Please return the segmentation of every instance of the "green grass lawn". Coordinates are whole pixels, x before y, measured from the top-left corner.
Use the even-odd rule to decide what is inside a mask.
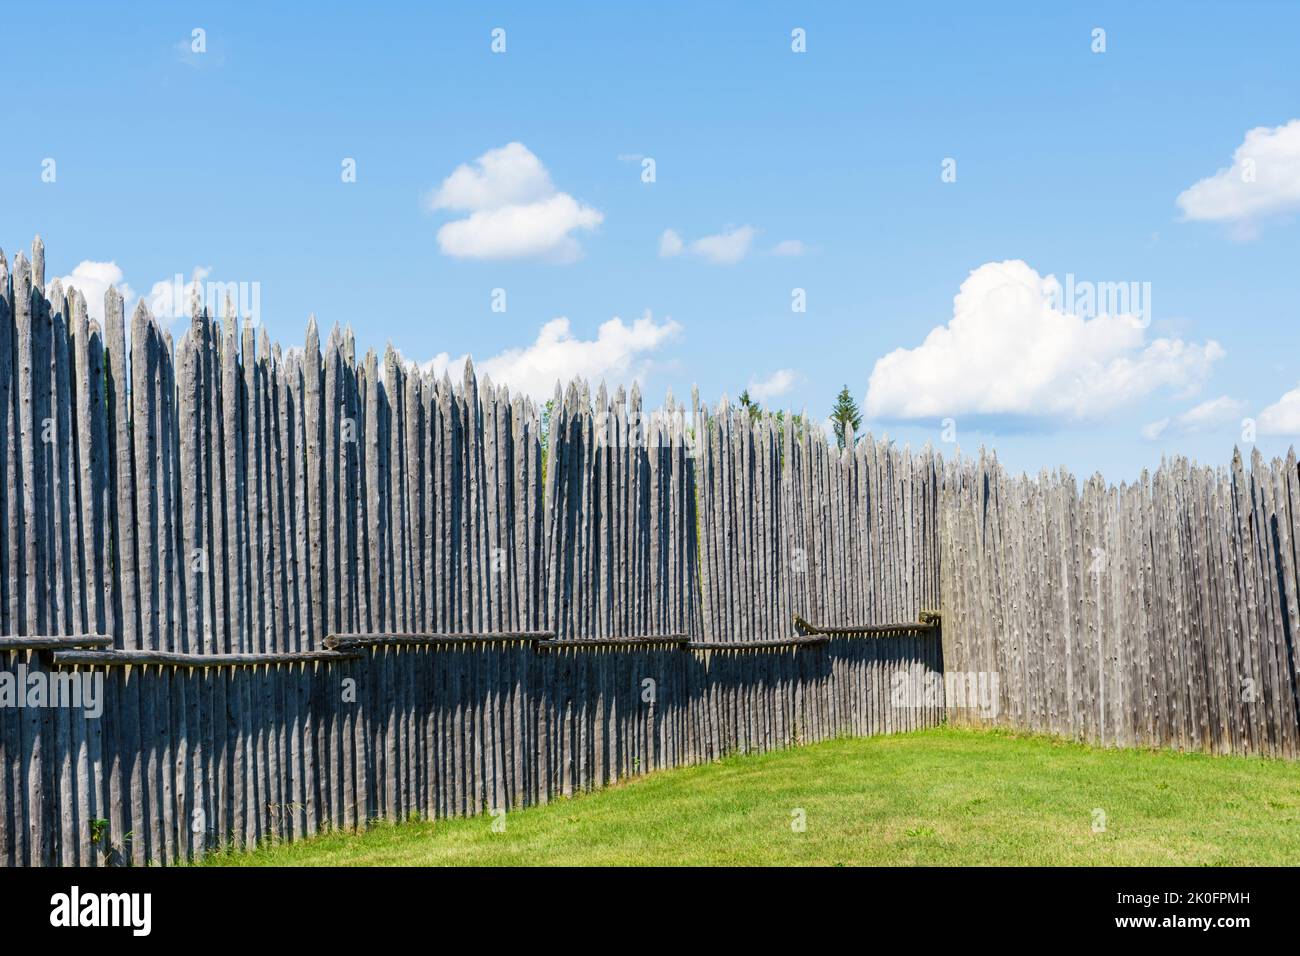
[[[887,737],[839,740],[769,754],[733,757],[714,764],[653,774],[602,791],[508,813],[505,832],[493,832],[490,817],[376,826],[364,833],[330,833],[307,841],[209,857],[208,862],[226,865],[881,865],[1165,865],[1300,864],[1300,765],[1278,761],[1162,752],[1102,749],[1040,737],[943,728]],[[799,810],[806,824],[801,833],[791,826]]]

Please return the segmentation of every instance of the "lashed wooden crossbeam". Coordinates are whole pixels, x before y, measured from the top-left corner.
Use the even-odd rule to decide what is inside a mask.
[[[937,633],[940,626],[939,614],[935,612],[922,611],[918,622],[907,622],[866,625],[822,626],[812,624],[799,615],[794,615],[794,624],[796,631],[802,634],[814,634],[840,637],[859,636],[881,636],[932,631]]]
[[[686,647],[690,642],[690,636],[683,634],[674,635],[656,635],[621,637],[607,637],[555,640],[540,642],[536,645],[538,650],[569,648],[577,649],[616,648],[626,647],[637,648],[652,646],[677,647]]]
[[[45,650],[86,647],[111,647],[113,642],[110,636],[96,634],[74,635],[5,636],[0,636],[0,651],[37,650]]]
[[[727,651],[742,650],[760,650],[769,649],[774,650],[798,647],[826,645],[830,640],[830,636],[796,636],[788,638],[729,641],[691,641],[688,646],[691,650]]]
[[[56,666],[98,666],[107,667],[148,666],[152,665],[191,668],[238,667],[318,662],[333,662],[360,658],[360,654],[335,651],[289,652],[275,653],[225,653],[203,654],[131,650],[55,650],[48,654],[49,663]]]
[[[500,631],[494,632],[460,633],[451,632],[437,633],[382,633],[330,634],[324,639],[324,647],[331,649],[354,648],[386,646],[448,645],[523,642],[528,643],[549,641],[555,637],[555,631]]]

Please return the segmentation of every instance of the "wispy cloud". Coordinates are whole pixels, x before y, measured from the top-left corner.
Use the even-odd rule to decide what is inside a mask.
[[[1248,403],[1225,395],[1199,403],[1177,416],[1166,417],[1143,426],[1140,430],[1143,437],[1153,441],[1166,437],[1182,436],[1237,424],[1248,409]]]
[[[775,371],[763,378],[751,378],[748,384],[747,389],[751,398],[761,403],[772,399],[789,392],[795,383],[796,379],[795,369],[783,368]]]
[[[770,251],[771,255],[783,257],[797,257],[805,255],[808,251],[805,245],[802,241],[795,239],[787,239],[776,244]]]
[[[743,260],[750,251],[756,232],[752,227],[745,225],[717,234],[704,236],[687,242],[674,229],[666,229],[660,238],[659,253],[660,257],[674,257],[682,255],[691,255],[716,264],[731,265]]]

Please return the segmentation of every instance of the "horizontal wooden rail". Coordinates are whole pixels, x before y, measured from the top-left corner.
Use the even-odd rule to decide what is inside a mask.
[[[795,615],[795,623],[802,633],[787,638],[713,642],[693,640],[686,634],[560,639],[551,631],[451,633],[330,634],[325,639],[325,650],[306,652],[201,654],[138,650],[96,650],[75,648],[111,648],[112,638],[100,635],[0,637],[0,650],[48,650],[50,662],[56,665],[103,666],[160,665],[183,667],[231,667],[281,663],[327,661],[358,658],[360,649],[373,647],[505,643],[518,642],[533,643],[536,649],[596,649],[660,647],[700,650],[777,649],[823,645],[833,637],[918,632],[938,629],[936,621],[854,627],[816,627]]]
[[[255,666],[267,664],[314,662],[330,662],[360,658],[360,654],[339,652],[330,650],[305,652],[192,654],[143,650],[56,650],[48,653],[48,661],[55,666],[93,666],[114,667],[151,665],[196,668]]]
[[[693,650],[740,650],[763,649],[779,649],[808,646],[820,646],[830,642],[830,636],[795,636],[781,639],[734,641],[692,641],[686,646]]]
[[[811,624],[799,615],[794,615],[794,627],[799,633],[840,637],[857,636],[884,636],[896,634],[938,631],[940,624],[938,612],[922,612],[919,621],[868,625],[822,626]]]
[[[329,634],[323,644],[329,649],[383,646],[440,645],[474,643],[519,642],[536,642],[547,641],[555,637],[555,633],[550,631],[521,631],[517,632],[441,633],[413,633]]]
[[[537,650],[568,648],[607,648],[661,646],[672,647],[686,647],[691,641],[689,635],[681,634],[677,635],[665,635],[622,637],[611,637],[553,640],[536,643]]]
[[[113,639],[106,635],[84,635],[40,636],[0,636],[0,651],[29,650],[48,650],[64,648],[91,647],[112,647]]]

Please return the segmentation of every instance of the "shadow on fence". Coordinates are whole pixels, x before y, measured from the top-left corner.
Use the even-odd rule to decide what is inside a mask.
[[[313,318],[303,349],[280,350],[228,312],[221,323],[198,311],[177,345],[141,303],[127,325],[117,289],[105,293],[102,329],[79,292],[46,281],[39,239],[30,257],[0,262],[0,860],[8,864],[175,862],[213,850],[391,819],[509,810],[652,770],[849,734],[886,733],[950,720],[1049,732],[1099,742],[1295,757],[1300,748],[1296,637],[1300,629],[1300,478],[1295,457],[1213,470],[1176,459],[1131,485],[1043,473],[1036,481],[1008,476],[991,457],[949,461],[868,438],[838,452],[806,418],[674,401],[647,413],[639,391],[557,387],[544,437],[539,406],[465,367],[458,383],[402,364],[393,348],[357,359],[351,331],[332,329],[323,348]]]
[[[895,672],[938,669],[938,643],[926,632],[862,641],[791,635],[794,611],[837,624],[915,618],[917,600],[935,605],[934,479],[939,462],[871,442],[843,460],[807,431],[778,449],[770,420],[751,432],[723,406],[715,416],[674,402],[646,413],[638,390],[591,393],[582,381],[556,391],[544,451],[539,407],[465,368],[458,384],[402,363],[393,349],[357,358],[352,332],[333,328],[323,346],[313,318],[303,348],[281,350],[227,309],[222,323],[197,310],[177,344],[140,302],[127,323],[119,291],[106,291],[101,328],[79,292],[45,280],[40,240],[11,270],[0,253],[0,728],[0,860],[10,864],[173,862],[211,850],[385,819],[509,809],[654,769],[851,733],[873,733],[936,722],[943,711],[932,699],[894,706]],[[28,705],[28,682],[96,696],[95,706]]]
[[[215,850],[418,815],[434,817],[512,810],[654,770],[710,761],[730,753],[758,752],[845,735],[885,733],[936,725],[943,715],[941,696],[899,701],[899,686],[921,686],[941,671],[940,646],[930,628],[866,640],[838,637],[816,646],[791,643],[784,647],[645,645],[544,646],[523,639],[373,643],[356,650],[303,653],[292,661],[198,665],[190,661],[143,662],[136,651],[6,651],[7,669],[25,668],[45,679],[99,682],[79,706],[0,710],[3,737],[23,744],[7,754],[4,861],[10,864],[100,865],[184,860]]]

